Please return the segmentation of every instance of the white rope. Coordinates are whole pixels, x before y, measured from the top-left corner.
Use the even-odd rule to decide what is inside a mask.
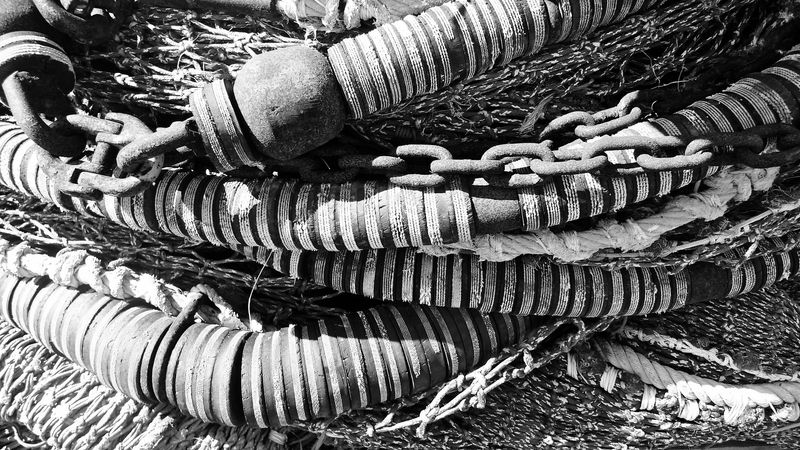
[[[679,415],[686,420],[693,420],[699,416],[699,404],[712,404],[726,408],[723,418],[726,424],[735,425],[741,423],[751,408],[771,408],[787,405],[789,411],[798,411],[797,404],[800,397],[800,382],[779,382],[756,384],[733,385],[694,375],[659,364],[636,352],[629,347],[601,340],[596,342],[602,356],[607,363],[619,369],[636,375],[646,384],[669,393],[677,397],[679,401],[684,402]],[[780,417],[787,420],[799,420],[800,414],[786,414]],[[654,401],[647,401],[647,405],[655,405]]]
[[[621,222],[609,218],[601,220],[594,229],[583,231],[567,231],[556,233],[546,229],[520,234],[494,234],[477,236],[472,242],[422,247],[419,251],[439,256],[470,250],[486,261],[508,261],[522,255],[550,255],[561,262],[573,262],[588,259],[600,250],[613,248],[625,251],[636,251],[648,248],[664,234],[698,219],[709,221],[722,217],[733,203],[748,200],[754,192],[767,190],[772,186],[779,171],[777,168],[763,169],[746,168],[737,170],[728,169],[703,181],[705,188],[700,192],[675,197],[658,213],[646,218]]]
[[[33,248],[25,242],[13,245],[8,240],[0,239],[0,269],[19,277],[24,278],[47,276],[55,283],[76,288],[87,284],[94,291],[120,300],[141,299],[169,315],[176,315],[199,293],[207,295],[220,312],[200,314],[204,319],[234,328],[261,331],[262,327],[261,322],[254,318],[246,325],[229,304],[208,285],[197,285],[188,293],[149,274],[137,273],[124,266],[118,266],[110,270],[106,270],[99,259],[84,250],[62,249],[56,256],[52,257]]]

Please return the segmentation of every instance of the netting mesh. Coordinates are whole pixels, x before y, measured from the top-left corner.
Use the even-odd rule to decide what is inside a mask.
[[[467,402],[439,421],[425,421],[438,388],[416,397],[287,430],[289,447],[311,446],[314,442],[358,446],[451,448],[456,446],[483,447],[585,446],[593,447],[704,445],[737,438],[780,444],[797,443],[797,431],[784,425],[793,413],[754,407],[737,423],[727,423],[725,407],[697,403],[699,414],[688,421],[687,410],[694,403],[672,392],[658,391],[654,409],[642,410],[642,397],[653,394],[634,376],[621,374],[612,393],[598,387],[607,365],[597,356],[596,343],[608,339],[625,344],[661,363],[719,381],[742,383],[764,381],[752,372],[795,377],[800,361],[796,354],[800,326],[795,281],[767,291],[709,303],[668,314],[622,320],[551,322],[549,330],[528,346],[503,356],[511,359],[509,372],[498,372],[505,383],[486,394],[479,381],[496,366],[454,386],[447,400],[476,385]],[[543,53],[435,95],[420,98],[350,125],[377,147],[400,142],[434,142],[470,151],[493,142],[533,138],[547,119],[568,109],[595,110],[614,103],[619,94],[635,88],[661,86],[681,94],[663,109],[673,109],[771,62],[794,35],[796,0],[773,3],[769,9],[754,0],[681,0],[636,16],[577,43],[545,49]],[[80,80],[77,97],[89,109],[130,109],[160,124],[187,113],[186,98],[191,90],[214,78],[232,78],[244,62],[258,52],[306,42],[323,50],[345,35],[316,33],[287,22],[142,8],[113,45],[103,52],[93,51],[77,58]],[[303,323],[326,314],[369,306],[369,302],[282,276],[231,251],[163,235],[136,233],[106,221],[83,219],[11,192],[0,195],[0,234],[13,240],[25,240],[52,253],[66,246],[88,249],[106,262],[153,273],[185,289],[202,282],[219,289],[239,311],[259,315],[268,326]],[[682,227],[663,238],[687,243],[681,252],[664,255],[657,251],[633,255],[606,255],[604,259],[584,263],[609,265],[680,264],[706,260],[735,265],[726,250],[796,230],[796,208],[782,207],[794,201],[796,174],[784,172],[776,189],[740,205],[718,221]],[[33,411],[33,402],[49,388],[28,382],[27,366],[70,381],[57,385],[63,390],[97,387],[97,381],[9,329],[2,329],[3,342],[17,350],[16,358],[0,359],[4,376],[0,391],[7,406],[0,414],[7,427],[0,430],[0,442],[57,447],[76,447],[76,443],[56,425],[65,418],[56,401]],[[222,448],[226,444],[276,446],[264,432],[201,425],[195,421],[181,421],[168,413],[170,434],[160,445],[164,448]],[[662,341],[649,343],[635,337],[635,330],[646,330],[731,355],[734,368],[670,348]],[[147,449],[141,428],[129,426],[105,444]],[[621,212],[633,216],[651,212],[667,199],[654,199]],[[513,380],[513,369],[531,368],[525,377]],[[71,414],[90,416],[85,406]],[[713,237],[734,229],[727,239]],[[121,405],[110,401],[110,413]],[[417,436],[423,424],[425,437]]]
[[[433,94],[415,99],[350,125],[376,145],[404,142],[432,142],[451,147],[455,153],[483,148],[497,141],[533,138],[549,119],[570,109],[594,110],[614,104],[621,94],[637,88],[666,87],[675,90],[673,101],[660,105],[661,111],[674,110],[733,81],[737,76],[757,70],[777,59],[776,49],[789,43],[797,29],[791,13],[798,3],[786,0],[763,9],[757,1],[733,0],[716,2],[681,0],[632,16],[573,44],[549,46],[537,55],[513,61],[510,65]],[[210,14],[185,13],[169,10],[140,10],[109,52],[94,52],[76,60],[81,78],[77,92],[83,100],[113,109],[123,105],[141,113],[186,115],[189,91],[215,78],[231,78],[250,57],[262,51],[305,43],[323,50],[349,35],[302,30],[294,24]],[[764,45],[753,52],[756,43]]]

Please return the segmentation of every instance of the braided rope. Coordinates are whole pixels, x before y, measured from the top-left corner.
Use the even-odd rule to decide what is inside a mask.
[[[594,228],[583,231],[563,231],[556,233],[548,229],[519,234],[501,234],[479,235],[470,243],[457,243],[439,247],[422,247],[419,251],[436,256],[440,256],[466,251],[474,253],[482,260],[499,262],[508,261],[523,255],[550,255],[557,261],[572,262],[588,259],[601,250],[618,249],[625,251],[643,250],[655,243],[666,233],[698,219],[711,221],[724,215],[733,202],[747,201],[753,193],[770,189],[778,173],[776,168],[767,170],[761,169],[725,170],[702,181],[706,188],[697,193],[679,196],[672,199],[657,213],[642,219],[630,219],[622,223],[610,218],[600,221]]]
[[[794,192],[788,192],[790,199],[777,202],[765,211],[733,225],[726,230],[712,233],[706,237],[688,243],[677,245],[669,249],[665,250],[664,254],[667,255],[709,245],[730,242],[737,237],[742,235],[754,225],[767,219],[800,209],[800,199],[797,199],[798,190],[791,190]]]
[[[800,382],[782,382],[755,384],[733,385],[690,374],[655,362],[636,352],[629,347],[605,341],[595,341],[603,358],[611,365],[641,378],[643,382],[661,390],[665,390],[679,397],[725,407],[724,419],[726,424],[737,424],[745,416],[747,409],[756,407],[767,408],[788,404],[796,405],[800,400]],[[693,420],[699,413],[698,409],[692,414],[685,414],[684,419]],[[613,386],[613,382],[608,381],[607,386]]]

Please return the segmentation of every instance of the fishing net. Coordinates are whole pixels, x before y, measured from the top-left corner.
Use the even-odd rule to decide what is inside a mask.
[[[0,324],[0,444],[12,448],[315,448],[331,446],[424,448],[578,446],[590,448],[697,446],[736,440],[792,446],[799,440],[793,424],[800,416],[798,380],[800,325],[795,282],[790,279],[764,291],[687,307],[670,313],[619,319],[544,319],[523,344],[507,350],[475,370],[422,393],[330,419],[274,430],[223,427],[187,418],[171,408],[144,406],[113,391],[91,374],[6,323]],[[756,1],[677,0],[637,14],[577,42],[553,46],[474,79],[351,122],[347,131],[377,151],[404,142],[432,142],[469,156],[498,142],[534,139],[549,119],[569,110],[595,111],[615,104],[622,93],[641,88],[659,88],[673,95],[657,105],[661,113],[675,110],[777,60],[780,54],[797,42],[796,0],[776,2],[768,8]],[[188,114],[187,99],[191,91],[216,78],[232,78],[248,59],[260,52],[302,43],[324,50],[342,39],[370,28],[336,32],[301,26],[292,21],[142,7],[112,45],[75,57],[79,78],[76,100],[87,111],[128,109],[159,125]],[[40,252],[55,254],[65,248],[87,250],[109,268],[125,266],[142,273],[151,273],[186,291],[202,283],[221,293],[236,316],[255,330],[272,330],[371,306],[371,301],[285,276],[232,250],[160,233],[135,232],[106,220],[85,218],[5,189],[0,198],[0,235],[14,244],[23,241]],[[756,192],[715,220],[690,222],[665,233],[646,250],[600,253],[574,262],[581,265],[609,267],[680,267],[704,261],[735,268],[745,259],[781,249],[758,244],[777,237],[785,249],[797,245],[796,169],[783,169],[768,191]],[[620,219],[650,216],[676,198],[694,193],[695,185],[617,211]],[[602,219],[590,219],[554,228],[555,232],[590,230]],[[661,373],[659,381],[641,381],[651,373]]]

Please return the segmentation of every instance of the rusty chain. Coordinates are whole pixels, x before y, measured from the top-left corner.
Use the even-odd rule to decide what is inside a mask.
[[[267,167],[269,171],[295,173],[306,182],[339,182],[350,181],[361,175],[387,176],[390,181],[401,186],[419,188],[440,186],[452,177],[482,178],[491,186],[507,188],[532,187],[551,177],[585,173],[596,173],[608,175],[629,175],[650,171],[683,170],[712,165],[743,165],[758,168],[781,166],[800,161],[800,130],[785,123],[755,127],[742,132],[712,134],[691,138],[664,136],[655,138],[640,136],[601,136],[586,142],[574,142],[554,150],[551,142],[504,144],[489,148],[479,160],[465,159],[454,159],[448,150],[441,146],[416,144],[399,146],[394,155],[346,155],[327,158],[323,156],[302,158],[288,162],[277,162]],[[776,152],[762,153],[771,139],[775,142]],[[623,155],[624,162],[611,162],[609,154],[616,151],[618,160]]]
[[[494,146],[485,151],[480,159],[457,159],[443,146],[424,144],[401,145],[390,155],[361,154],[321,149],[292,160],[264,160],[264,169],[251,174],[243,170],[238,175],[257,176],[272,173],[297,176],[306,183],[343,183],[362,177],[383,177],[397,185],[413,188],[439,187],[454,178],[483,179],[489,185],[502,188],[518,188],[536,186],[551,177],[585,173],[612,175],[627,175],[651,171],[692,169],[703,166],[740,164],[755,167],[779,166],[794,163],[800,159],[800,130],[785,124],[759,126],[742,132],[712,134],[696,137],[663,136],[659,137],[596,135],[629,126],[633,116],[638,120],[641,110],[631,106],[643,96],[635,92],[624,97],[617,106],[591,115],[587,113],[569,113],[551,122],[545,130],[545,136],[573,126],[575,135],[593,136],[587,140],[579,139],[555,149],[553,141],[547,140],[537,143],[513,143]],[[99,195],[130,196],[146,188],[159,172],[166,152],[194,143],[197,133],[192,119],[174,123],[169,127],[152,131],[134,116],[110,113],[103,119],[79,115],[68,115],[51,125],[57,130],[70,133],[80,132],[94,139],[97,148],[91,158],[64,160],[42,151],[45,171],[56,179],[56,187],[65,194],[96,199]],[[770,141],[774,141],[777,152],[762,154]],[[125,177],[123,173],[139,174]]]
[[[565,114],[549,122],[540,134],[540,139],[546,139],[558,133],[562,133],[571,128],[574,135],[579,138],[586,140],[611,133],[634,124],[642,118],[643,112],[642,108],[635,105],[651,102],[657,97],[654,91],[634,91],[627,94],[614,106],[592,114],[582,111],[576,111]]]
[[[638,121],[643,117],[643,110],[663,95],[650,91],[634,91],[624,96],[617,105],[593,114],[586,112],[570,112],[550,122],[541,133],[542,138],[561,134],[580,138],[555,149],[552,139],[536,143],[513,143],[494,146],[485,151],[480,159],[455,159],[446,148],[434,145],[416,144],[398,146],[393,155],[348,154],[328,156],[315,152],[293,161],[272,161],[267,164],[267,171],[296,174],[306,182],[348,182],[359,176],[384,176],[397,185],[418,188],[440,186],[453,177],[482,179],[492,186],[506,188],[534,187],[550,177],[584,173],[596,173],[610,175],[629,175],[650,171],[681,170],[713,165],[744,165],[759,168],[787,165],[800,160],[800,130],[785,124],[765,125],[734,133],[718,133],[695,137],[668,136],[654,137],[609,135]],[[770,139],[775,139],[776,152],[763,154]],[[618,161],[612,163],[609,157],[612,153]]]
[[[67,158],[59,158],[41,147],[36,146],[40,167],[53,180],[55,189],[65,195],[89,199],[98,199],[104,195],[120,197],[133,196],[149,187],[159,175],[164,164],[164,154],[152,156],[143,161],[124,170],[117,165],[117,154],[120,148],[142,139],[150,138],[154,133],[139,119],[131,115],[118,113],[110,113],[104,118],[73,114],[63,116],[53,124],[54,129],[81,132],[95,140],[95,147],[90,157]]]

